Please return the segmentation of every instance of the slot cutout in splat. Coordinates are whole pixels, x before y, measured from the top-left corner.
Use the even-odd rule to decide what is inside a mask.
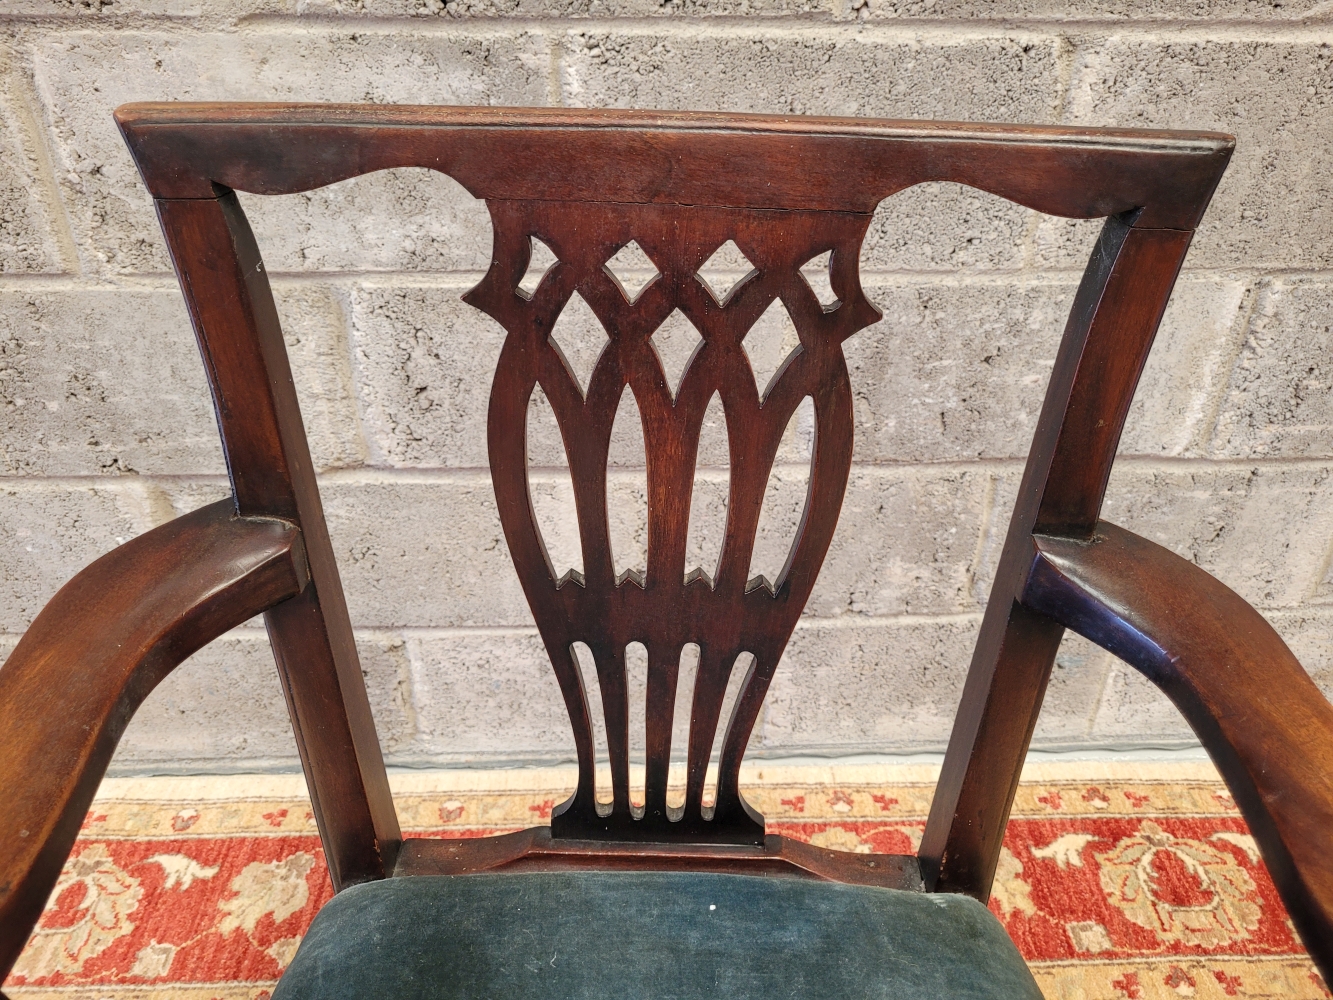
[[[594,785],[597,814],[603,816],[610,815],[613,803],[611,769],[602,690],[594,657],[588,645],[582,642],[576,642],[571,645],[571,654],[581,679],[592,734],[594,763]]]
[[[693,699],[700,659],[700,646],[696,643],[686,643],[681,650],[673,710],[667,799],[668,817],[673,821],[678,821],[683,813],[685,803],[688,768],[688,747]]]
[[[635,641],[625,646],[624,659],[628,700],[628,739],[630,784],[629,789],[631,804],[636,819],[641,817],[646,795],[647,695],[649,662],[647,650],[643,643]]]
[[[558,588],[570,580],[583,584],[584,564],[572,476],[560,430],[548,399],[538,384],[529,399],[525,430],[529,497],[539,537],[545,549],[548,564]]]
[[[747,651],[739,654],[731,667],[713,740],[704,784],[703,799],[703,818],[711,819],[716,801],[721,754],[728,726],[737,700],[754,659],[753,654]]]
[[[789,420],[778,449],[778,456],[770,471],[760,515],[748,576],[747,591],[763,587],[773,594],[781,584],[785,569],[797,543],[808,501],[814,451],[815,415],[812,398],[808,396],[802,399]]]
[[[781,300],[775,298],[750,329],[741,343],[751,367],[761,402],[766,399],[774,378],[786,360],[800,345],[799,336],[791,317]]]
[[[531,250],[528,265],[516,289],[521,298],[530,300],[546,275],[559,261],[558,258],[548,245],[535,236],[529,236]]]
[[[835,311],[842,304],[832,287],[831,274],[833,252],[829,250],[813,258],[800,268],[799,273],[815,296],[826,313]]]
[[[753,264],[737,246],[733,240],[727,239],[696,272],[696,276],[719,305],[725,305],[740,286],[755,277],[758,273]]]
[[[720,394],[715,392],[709,402],[702,419],[691,498],[686,547],[686,584],[701,579],[711,586],[717,577],[727,525],[730,482],[730,456],[725,414]]]
[[[636,302],[648,286],[660,276],[657,267],[635,241],[631,240],[606,262],[604,269],[616,282],[628,302],[632,304]]]
[[[608,524],[613,569],[618,585],[631,581],[642,588],[645,580],[648,556],[648,488],[643,424],[636,399],[630,387],[625,386],[612,425],[610,440],[607,487]]]
[[[704,341],[698,330],[679,310],[674,310],[652,335],[650,342],[662,366],[673,400],[677,397],[682,379],[696,351]]]
[[[549,337],[582,395],[586,397],[592,374],[601,355],[610,342],[604,328],[587,302],[575,291],[556,320]]]

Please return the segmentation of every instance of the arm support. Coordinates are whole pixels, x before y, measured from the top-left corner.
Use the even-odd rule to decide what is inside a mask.
[[[1036,552],[1022,602],[1092,640],[1132,665],[1158,686],[1182,712],[1220,770],[1253,833],[1297,930],[1326,977],[1333,971],[1333,747],[1333,709],[1273,628],[1242,598],[1201,569],[1160,546],[1104,521],[1087,541],[1035,535]]]
[[[0,979],[17,958],[60,873],[115,748],[132,715],[152,689],[179,663],[217,636],[304,589],[307,577],[300,532],[281,519],[236,518],[231,499],[208,506],[143,534],[92,563],[67,583],[41,612],[0,671],[0,875]]]

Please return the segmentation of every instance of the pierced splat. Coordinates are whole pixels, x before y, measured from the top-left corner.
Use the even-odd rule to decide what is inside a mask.
[[[870,216],[858,213],[727,210],[654,206],[492,201],[496,256],[489,275],[465,298],[500,322],[508,333],[493,383],[488,425],[490,460],[501,519],[514,561],[560,683],[574,730],[581,774],[577,791],[552,817],[554,836],[762,843],[763,821],[742,799],[736,786],[739,765],[771,677],[818,574],[836,523],[850,468],[852,441],[851,395],[841,342],[879,317],[860,291],[855,265]],[[526,407],[537,385],[551,405],[569,456],[583,557],[583,579],[558,587],[538,530],[524,464]],[[748,575],[767,483],[782,437],[802,399],[812,399],[815,429],[809,488],[791,549],[777,578],[753,588]],[[617,574],[608,517],[608,458],[612,426],[624,393],[630,393],[642,417],[646,451],[648,507],[647,564],[644,574]],[[704,574],[687,572],[687,537],[700,433],[706,409],[716,395],[725,415],[730,480],[721,556]],[[633,642],[647,650],[645,809],[636,817],[629,791],[630,714],[624,650]],[[686,748],[686,796],[679,810],[666,805],[681,649],[692,642],[700,649]],[[743,340],[767,310],[788,314],[798,336],[762,397]],[[609,338],[582,386],[553,334],[567,310],[585,303]],[[595,663],[611,767],[610,813],[597,809],[591,707],[572,648],[585,643]],[[843,304],[829,312],[800,273],[800,267],[831,245],[849,266],[836,275]],[[562,262],[528,299],[515,292],[512,280],[526,247],[541,240]],[[633,295],[610,262],[633,244],[657,273]],[[720,746],[715,806],[704,809],[705,780],[715,742]],[[733,678],[734,710],[721,719],[729,679],[738,660],[749,665]],[[697,342],[678,336],[682,322]]]

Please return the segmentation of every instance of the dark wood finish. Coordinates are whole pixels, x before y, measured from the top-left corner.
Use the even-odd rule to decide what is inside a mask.
[[[1064,627],[1079,629],[1147,672],[1177,700],[1231,782],[1298,925],[1327,974],[1333,874],[1326,858],[1333,712],[1259,616],[1207,575],[1097,520],[1124,418],[1190,238],[1230,158],[1233,140],[1220,134],[651,112],[177,103],[123,106],[116,116],[157,207],[205,360],[240,516],[303,539],[309,579],[255,591],[248,614],[264,608],[335,886],[393,874],[579,868],[708,868],[988,895],[1019,772]],[[487,439],[498,506],[511,553],[566,698],[580,764],[579,788],[546,829],[472,841],[400,840],[266,273],[234,191],[294,193],[391,166],[439,169],[488,202],[496,235],[491,269],[467,298],[508,331],[492,390]],[[1049,214],[1108,220],[1080,287],[1053,372],[919,859],[829,852],[769,835],[738,793],[737,770],[772,674],[824,560],[846,484],[852,448],[850,392],[840,344],[878,316],[859,288],[858,255],[873,210],[886,196],[927,180],[965,183]],[[526,470],[526,411],[537,384],[552,403],[572,464],[585,574],[557,581],[532,513]],[[745,579],[767,476],[788,417],[806,394],[816,403],[816,449],[805,513],[784,572],[767,587]],[[615,578],[606,525],[606,461],[613,414],[627,386],[643,415],[648,462],[649,558],[644,578]],[[685,573],[685,534],[702,411],[715,390],[723,400],[731,449],[731,498],[718,578]],[[73,836],[66,828],[90,797],[106,760],[50,793],[26,791],[27,774],[4,762],[2,779],[58,837],[3,869],[33,918]],[[624,646],[637,640],[649,649],[647,802],[641,816],[629,804]],[[548,334],[575,291],[589,303],[611,338],[584,395]],[[677,817],[665,805],[678,654],[692,640],[702,647],[688,746],[686,807]],[[764,309],[779,298],[793,318],[802,343],[762,396],[740,342]],[[570,646],[582,640],[595,654],[612,759],[613,803],[605,816],[595,803],[588,701]],[[673,309],[680,309],[704,336],[673,399],[648,338]],[[703,810],[703,781],[730,667],[741,650],[756,657],[725,730],[716,811]],[[695,278],[700,264],[731,238],[756,270],[720,303]],[[632,302],[603,264],[632,238],[649,254],[661,275]],[[164,614],[162,630],[190,620],[191,584],[177,583],[178,607],[121,588],[114,617]],[[118,733],[136,702],[103,695],[96,678],[71,713]],[[796,272],[829,249],[837,303],[823,308]],[[518,290],[536,236],[560,259],[531,296]],[[124,677],[158,677],[166,661],[140,648],[116,661]],[[107,557],[152,577],[155,562],[140,540]],[[15,725],[0,711],[0,747],[50,720]],[[65,640],[35,628],[19,651]],[[38,623],[73,619],[59,596]],[[0,698],[27,674],[0,673]],[[1309,732],[1320,749],[1298,760]]]
[[[448,173],[489,204],[496,229],[492,268],[467,300],[498,319],[509,335],[493,389],[489,427],[492,472],[507,540],[557,673],[575,731],[581,774],[577,793],[552,817],[555,836],[761,842],[763,820],[747,808],[735,786],[738,766],[772,672],[823,560],[845,485],[851,445],[850,396],[839,343],[876,317],[856,283],[860,242],[875,205],[894,191],[927,180],[963,181],[1048,212],[1083,217],[1123,212],[1131,248],[1170,244],[1166,256],[1136,249],[1155,281],[1145,328],[1128,331],[1146,348],[1185,245],[1230,155],[1231,139],[1218,135],[626,112],[171,104],[126,106],[117,118],[162,213],[188,298],[191,266],[179,256],[191,241],[173,236],[168,207],[206,204],[233,187],[267,194],[292,192],[389,166],[428,166]],[[797,544],[772,597],[744,581],[766,475],[786,418],[805,394],[815,396],[818,430],[811,491]],[[558,585],[535,527],[527,491],[523,415],[535,384],[541,384],[560,422],[575,479],[586,578]],[[649,570],[643,582],[613,579],[606,526],[605,461],[611,421],[623,387],[631,386],[644,418],[649,460]],[[719,580],[683,583],[684,538],[699,422],[714,388],[722,393],[731,445],[731,505]],[[740,340],[774,296],[781,297],[799,328],[802,347],[761,405]],[[612,338],[584,398],[546,335],[575,289],[590,303]],[[642,640],[650,654],[647,804],[642,819],[629,806],[624,646]],[[698,641],[702,660],[691,719],[686,805],[682,817],[668,816],[665,801],[670,719],[680,647]],[[612,764],[613,811],[599,816],[593,789],[592,742],[585,693],[569,647],[587,641],[597,663]],[[674,401],[646,338],[673,308],[680,308],[705,335]],[[703,779],[729,669],[742,649],[756,656],[725,734],[716,811],[703,815]],[[719,305],[693,275],[727,238],[735,239],[759,272]],[[1120,381],[1102,398],[1087,390],[1073,397],[1067,443],[1089,429],[1114,446],[1120,419],[1102,420],[1101,406],[1127,408],[1133,385]],[[630,239],[637,239],[663,274],[632,304],[601,265]],[[832,248],[838,308],[824,311],[795,273],[802,263]],[[534,235],[553,247],[560,261],[531,299],[517,290]],[[1135,300],[1102,310],[1100,349],[1125,325],[1144,321],[1132,308],[1142,296],[1125,280],[1111,293]],[[1075,497],[1105,472],[1068,456],[1057,463]],[[227,441],[234,476],[252,464],[282,465],[258,448],[240,459]],[[203,345],[235,334],[205,328],[195,316]],[[979,881],[956,884],[984,894],[990,871],[983,862]],[[1063,407],[1056,405],[1043,430],[1057,436]],[[1102,304],[1099,286],[1083,317],[1088,326]],[[1076,369],[1080,353],[1072,333],[1066,351]],[[1035,715],[1041,686],[1027,692]]]
[[[0,843],[0,976],[15,962],[57,880],[118,741],[135,710],[163,677],[192,653],[236,625],[302,591],[308,580],[301,535],[294,525],[284,520],[237,517],[229,499],[204,508],[139,536],[97,560],[69,581],[38,615],[0,671]]]
[[[495,260],[484,281],[465,298],[494,317],[509,332],[496,369],[489,414],[490,465],[508,546],[557,674],[574,727],[580,770],[578,790],[551,818],[554,836],[763,843],[763,819],[747,808],[736,787],[740,760],[776,665],[810,592],[832,537],[851,464],[852,395],[840,344],[879,316],[860,291],[855,266],[868,215],[680,209],[666,206],[493,202]],[[569,456],[583,549],[583,573],[561,584],[550,564],[529,498],[525,433],[529,400],[539,383],[553,408]],[[817,431],[807,504],[790,556],[777,581],[749,580],[748,572],[767,482],[782,434],[801,400],[813,398]],[[632,390],[642,417],[647,455],[648,553],[644,578],[616,577],[607,516],[607,462],[612,426],[625,386]],[[705,409],[716,391],[724,404],[730,448],[728,522],[716,579],[686,564],[686,536],[699,436]],[[548,334],[575,291],[590,305],[611,338],[591,375],[586,398]],[[666,786],[680,649],[691,641],[701,649],[688,744],[687,791],[682,814],[668,815]],[[648,649],[646,804],[642,817],[632,814],[629,793],[629,726],[624,649],[636,640]],[[802,342],[762,397],[740,341],[775,299],[782,298]],[[613,777],[613,810],[600,816],[594,794],[593,735],[573,643],[585,642],[596,659]],[[673,395],[649,337],[677,307],[703,336]],[[755,656],[726,729],[715,811],[703,811],[704,781],[730,671],[742,651]],[[695,275],[715,250],[730,238],[755,269],[720,305]],[[634,238],[661,272],[632,303],[603,263]],[[831,249],[837,262],[832,277],[840,303],[826,311],[798,272],[802,264]],[[528,262],[533,235],[552,248],[560,260],[529,299],[514,292]]]
[[[861,854],[830,850],[771,834],[759,845],[731,845],[711,843],[660,844],[641,840],[621,842],[553,837],[549,828],[536,827],[506,835],[471,839],[407,839],[400,852],[395,877],[422,875],[459,875],[490,871],[625,870],[682,868],[729,873],[809,878],[914,891],[923,889],[916,856]]]
[[[1030,557],[1030,537],[1037,530],[1083,536],[1095,525],[1128,406],[1192,234],[1187,232],[1136,229],[1130,216],[1108,218],[1085,272],[1057,356],[992,590],[920,850],[926,885],[939,891],[962,891],[987,899],[1019,776],[1063,630],[1057,622],[1031,612],[1018,602]]]
[[[297,598],[267,612],[265,617],[333,883],[337,888],[384,876],[391,870],[400,834],[320,499],[275,305],[254,237],[233,192],[224,192],[206,199],[157,201],[158,212],[201,350],[216,409],[237,509],[244,516],[287,518],[299,526],[304,538],[312,584]]]
[[[1273,628],[1244,600],[1200,568],[1159,545],[1103,521],[1084,539],[1036,535],[1034,558],[1022,598],[1025,604],[1089,638],[1137,668],[1165,693],[1188,720],[1222,774],[1259,845],[1269,871],[1308,950],[1327,975],[1333,964],[1333,709]]]

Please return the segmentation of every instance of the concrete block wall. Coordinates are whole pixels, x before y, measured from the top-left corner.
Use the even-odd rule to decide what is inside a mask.
[[[653,107],[1218,129],[1238,135],[1238,152],[1196,239],[1131,414],[1106,513],[1209,569],[1266,612],[1326,690],[1333,692],[1333,11],[1328,0],[1014,0],[65,0],[9,0],[0,12],[0,652],[9,649],[61,582],[110,546],[226,493],[223,464],[199,360],[152,211],[110,117],[116,104],[143,99],[259,99]],[[244,197],[274,284],[380,733],[390,762],[415,766],[567,759],[573,750],[555,685],[505,551],[485,466],[484,410],[501,331],[457,300],[489,262],[488,213],[447,177],[403,169],[285,198]],[[774,684],[750,753],[774,756],[939,750],[945,743],[1063,320],[1098,224],[1045,218],[971,189],[935,184],[902,193],[881,206],[861,255],[866,287],[885,319],[846,345],[856,397],[856,461],[843,518],[820,582]],[[116,770],[239,770],[293,766],[296,754],[264,635],[252,622],[195,656],[153,694],[123,741]],[[1184,746],[1194,741],[1168,704],[1134,673],[1081,641],[1065,642],[1035,741],[1044,748]],[[534,487],[557,561],[572,562],[578,539],[559,519],[569,492],[548,413],[533,411]],[[630,412],[613,448],[616,551],[628,566],[642,555],[642,476]],[[780,562],[801,497],[810,428],[796,419],[785,443],[759,559]],[[726,444],[711,417],[692,552],[715,553]],[[597,330],[572,310],[559,332],[575,357],[595,351]],[[775,313],[753,346],[770,370],[791,333]]]

